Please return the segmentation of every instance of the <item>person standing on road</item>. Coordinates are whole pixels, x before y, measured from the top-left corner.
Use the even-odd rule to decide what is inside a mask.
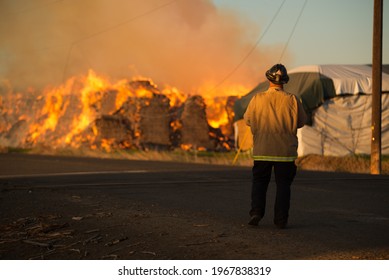
[[[300,100],[293,94],[284,91],[283,86],[290,80],[285,66],[281,64],[276,64],[266,72],[266,76],[270,84],[268,90],[256,94],[251,100],[244,115],[244,119],[246,123],[250,128],[253,135],[254,146],[253,147],[253,156],[254,162],[252,170],[252,182],[251,205],[249,225],[257,226],[259,222],[263,217],[265,213],[266,201],[266,195],[273,168],[277,187],[274,211],[274,224],[279,228],[285,228],[288,222],[290,202],[291,185],[296,174],[296,166],[294,161],[297,157],[297,148],[298,144],[297,133],[297,129],[303,127],[306,121],[307,117]]]

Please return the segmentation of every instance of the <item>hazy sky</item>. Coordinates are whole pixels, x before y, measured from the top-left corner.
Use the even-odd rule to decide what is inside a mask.
[[[290,67],[294,67],[309,64],[362,64],[371,63],[372,59],[373,6],[375,0],[308,0],[287,48],[291,55],[285,62]],[[268,26],[284,0],[212,0],[219,6],[229,8],[242,17],[247,17],[263,29]],[[295,24],[304,5],[305,0],[291,0],[285,2],[274,21],[270,26],[268,31],[261,41],[259,46],[274,43],[286,44]],[[383,25],[383,64],[389,64],[389,0],[384,0]]]
[[[139,75],[151,78],[159,85],[168,84],[190,93],[200,90],[220,93],[226,87],[252,88],[264,77],[264,73],[270,66],[281,61],[290,69],[299,66],[309,64],[371,64],[373,0],[308,0],[303,11],[305,0],[116,0],[0,0],[0,80],[7,80],[16,88],[29,87],[42,88],[49,85],[57,85],[76,75],[84,75],[90,69],[113,78],[129,78]],[[384,26],[383,63],[389,63],[389,0],[384,0]]]

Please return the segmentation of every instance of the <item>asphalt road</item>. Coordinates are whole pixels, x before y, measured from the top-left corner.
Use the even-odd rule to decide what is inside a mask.
[[[0,222],[3,232],[0,236],[0,258],[27,258],[32,254],[10,252],[11,240],[9,229],[24,217],[48,217],[48,214],[69,212],[68,218],[86,216],[86,207],[106,207],[112,216],[123,222],[125,215],[136,208],[148,213],[148,219],[139,220],[145,215],[134,215],[139,227],[145,232],[150,229],[158,240],[162,239],[172,248],[174,240],[185,244],[179,248],[191,246],[191,252],[160,247],[160,253],[148,254],[153,258],[184,258],[213,259],[217,258],[274,259],[389,259],[389,176],[375,176],[364,174],[348,174],[299,171],[293,184],[289,227],[284,230],[277,230],[272,223],[275,182],[270,182],[267,213],[259,226],[254,228],[247,225],[249,205],[251,172],[250,168],[162,162],[60,157],[14,154],[0,154]],[[201,248],[202,240],[209,240],[206,234],[215,234],[213,247]],[[185,217],[185,221],[175,227],[173,218]],[[85,197],[89,204],[68,204]],[[74,258],[68,255],[63,256],[53,255],[53,258]],[[132,250],[133,258],[142,258],[146,256],[136,255]],[[61,203],[60,197],[67,198],[68,202]],[[131,255],[122,254],[120,258],[130,258]],[[196,242],[185,241],[192,236]],[[137,240],[141,240],[143,234],[137,234]],[[149,245],[156,251],[159,245]],[[99,258],[91,253],[88,258]],[[8,239],[4,235],[8,228]],[[110,225],[106,219],[106,229]]]

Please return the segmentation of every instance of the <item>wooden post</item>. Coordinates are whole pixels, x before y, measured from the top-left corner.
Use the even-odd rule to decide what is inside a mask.
[[[374,0],[374,8],[373,31],[373,50],[372,73],[372,121],[371,156],[370,169],[372,174],[381,174],[381,121],[382,115],[381,111],[382,106],[381,102],[382,80],[382,38],[383,16],[383,0]]]

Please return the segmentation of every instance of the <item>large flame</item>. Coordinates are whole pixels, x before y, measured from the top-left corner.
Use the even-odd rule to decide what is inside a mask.
[[[49,89],[44,92],[44,96],[39,96],[38,99],[45,98],[46,102],[40,114],[43,119],[43,123],[38,122],[34,123],[30,126],[29,141],[36,143],[39,137],[45,134],[48,130],[55,131],[59,118],[63,115],[66,110],[69,103],[64,101],[64,93],[68,92],[73,83],[73,79],[71,79],[64,85],[53,89]]]
[[[200,87],[199,90],[200,94],[204,97],[207,108],[207,115],[208,121],[211,126],[215,128],[220,128],[230,123],[229,116],[226,109],[227,98],[231,96],[241,96],[245,93],[249,92],[249,89],[247,87],[240,85],[227,86],[215,85],[212,83],[207,83]]]
[[[101,108],[101,92],[110,88],[110,83],[105,78],[99,77],[90,69],[87,76],[83,82],[83,87],[81,90],[81,96],[82,110],[80,115],[75,117],[73,121],[72,127],[69,132],[65,137],[65,143],[70,144],[74,136],[80,133],[88,127],[96,117],[96,111]]]
[[[60,146],[67,146],[78,147],[83,143],[88,143],[91,149],[100,148],[110,152],[116,139],[108,138],[99,139],[98,147],[95,140],[99,135],[99,128],[95,122],[105,114],[113,115],[120,110],[125,103],[129,101],[133,103],[135,99],[143,99],[143,106],[150,106],[151,99],[155,96],[164,96],[168,98],[170,108],[178,108],[184,104],[188,96],[176,87],[166,86],[160,90],[156,84],[150,79],[142,77],[137,77],[130,80],[124,79],[116,81],[112,81],[108,78],[96,74],[92,69],[85,76],[73,77],[67,80],[64,84],[54,88],[47,88],[36,100],[44,103],[40,110],[33,115],[20,115],[18,120],[26,120],[29,124],[27,142],[33,145],[45,141],[51,136],[50,143],[53,147]],[[215,91],[211,89],[215,87],[210,83],[199,88],[197,93],[203,97],[205,102],[208,125],[225,133],[231,133],[225,129],[231,122],[231,117],[226,110],[226,104],[229,96],[240,95],[248,89],[239,87],[220,87]],[[170,129],[174,133],[182,129],[182,123],[177,119],[171,118]],[[138,128],[134,128],[133,134],[135,138],[139,138],[142,133]],[[213,132],[209,134],[211,138],[221,138]],[[0,106],[4,107],[3,97],[0,101]],[[121,146],[128,147],[128,143],[122,143]],[[83,133],[89,128],[90,133]],[[187,149],[188,147],[184,145],[180,148]],[[10,107],[8,114],[14,109]],[[112,104],[107,105],[108,99]]]

